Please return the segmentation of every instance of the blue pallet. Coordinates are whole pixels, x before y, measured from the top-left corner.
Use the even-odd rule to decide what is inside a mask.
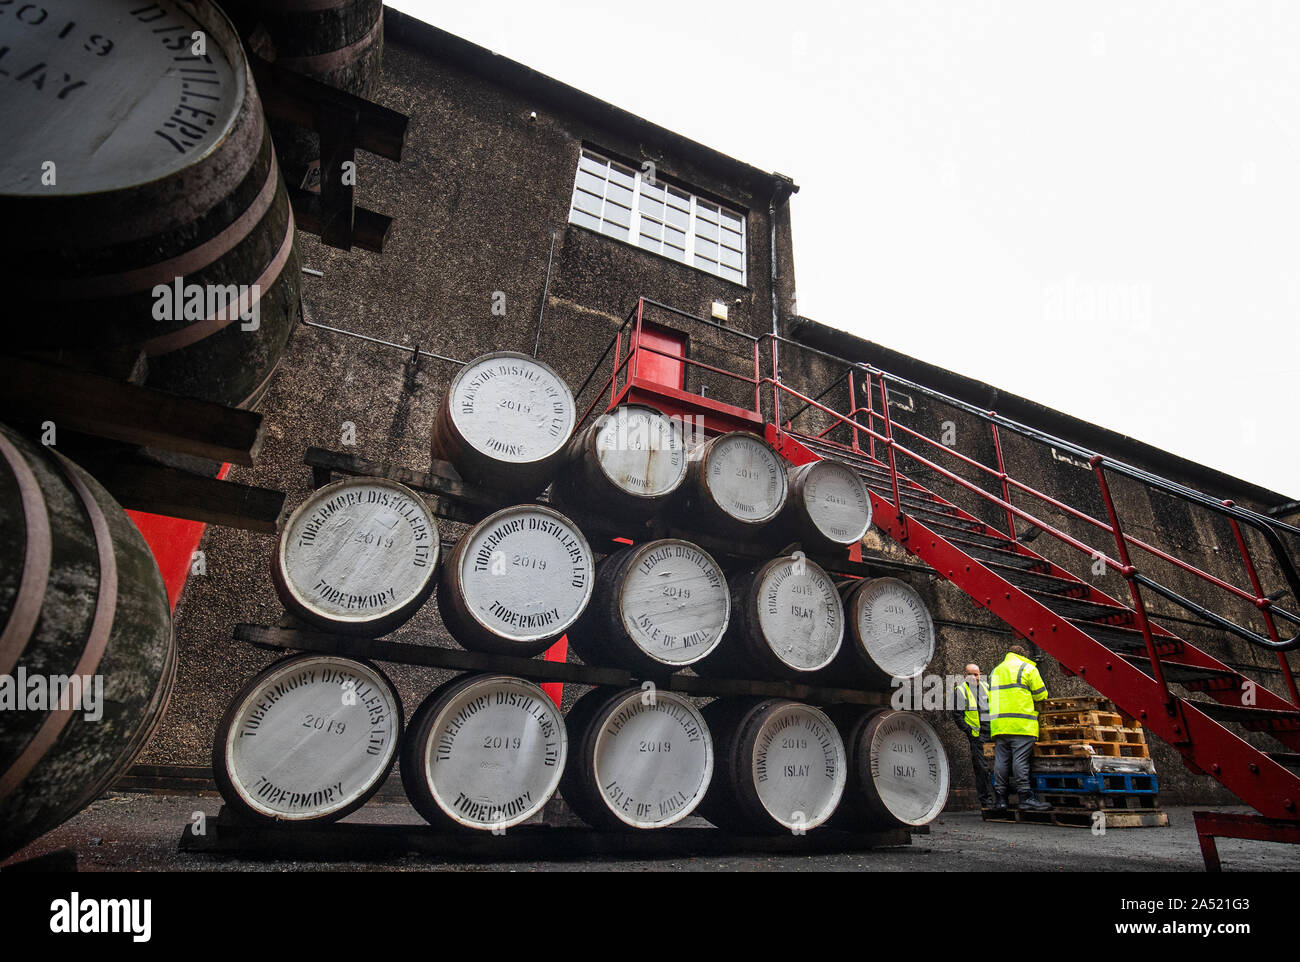
[[[1032,775],[1036,792],[1107,794],[1157,794],[1158,786],[1156,775],[1148,773],[1116,773],[1091,774],[1075,773],[1036,773]]]

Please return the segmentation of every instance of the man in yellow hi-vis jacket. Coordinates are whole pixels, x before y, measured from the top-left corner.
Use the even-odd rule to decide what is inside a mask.
[[[990,677],[990,728],[995,746],[994,781],[994,811],[1006,810],[1010,782],[1014,781],[1021,811],[1047,811],[1052,807],[1036,799],[1030,775],[1030,762],[1039,731],[1037,704],[1047,698],[1047,689],[1035,663],[1029,659],[1026,651],[1021,645],[1012,645],[1004,659],[993,671]]]

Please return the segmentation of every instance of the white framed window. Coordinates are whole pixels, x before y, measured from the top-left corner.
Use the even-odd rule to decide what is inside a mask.
[[[569,221],[742,285],[746,283],[746,228],[744,215],[647,176],[641,172],[584,149],[579,157]]]

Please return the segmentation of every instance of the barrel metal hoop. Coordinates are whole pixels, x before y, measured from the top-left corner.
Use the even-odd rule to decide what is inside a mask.
[[[16,477],[26,524],[26,541],[23,573],[13,608],[0,636],[0,674],[11,674],[38,620],[48,584],[52,549],[48,511],[37,478],[23,456],[4,435],[0,432],[0,452]]]
[[[277,64],[299,72],[324,72],[339,66],[346,65],[358,59],[356,53],[373,45],[382,27],[382,15],[364,36],[350,45],[321,53],[294,57],[277,58]]]
[[[278,165],[272,152],[265,183],[249,206],[238,218],[216,235],[198,246],[164,261],[145,267],[123,272],[61,281],[51,293],[59,300],[119,296],[150,289],[159,284],[170,283],[176,278],[195,273],[215,262],[248,236],[274,202],[279,184]]]
[[[82,502],[96,540],[100,577],[94,616],[81,657],[72,674],[83,676],[95,674],[109,643],[116,609],[117,583],[116,556],[108,523],[98,502],[82,480],[68,464],[56,456],[57,465]],[[52,708],[42,725],[18,757],[0,777],[0,798],[6,797],[26,778],[57,740],[78,709],[70,704],[62,708]]]
[[[158,356],[182,349],[219,332],[227,327],[260,300],[261,294],[277,281],[292,252],[295,233],[295,223],[291,208],[289,208],[284,239],[278,251],[253,285],[249,293],[241,296],[236,305],[225,305],[226,318],[215,315],[168,334],[143,342],[140,347],[149,356]]]

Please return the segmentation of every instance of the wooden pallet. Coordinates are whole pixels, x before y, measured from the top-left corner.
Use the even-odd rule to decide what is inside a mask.
[[[1111,713],[1116,713],[1117,709],[1113,702],[1101,696],[1089,695],[1047,699],[1041,705],[1040,712],[1044,713],[1063,712],[1096,711]]]
[[[1036,796],[1057,809],[1088,811],[1098,810],[1115,811],[1158,811],[1160,807],[1157,794],[1132,794],[1116,793],[1094,794],[1041,792]]]
[[[1041,824],[1092,829],[1096,825],[1104,825],[1105,829],[1152,827],[1168,827],[1168,814],[1163,811],[1103,811],[1103,819],[1094,819],[1095,812],[1086,810],[1055,809],[1048,812],[1024,812],[1012,809],[1005,817],[992,818],[987,811],[983,813],[986,821]]]
[[[1124,717],[1118,712],[1097,711],[1089,710],[1087,711],[1045,711],[1040,714],[1040,725],[1047,727],[1074,726],[1122,726]]]
[[[1057,756],[1086,755],[1092,754],[1113,757],[1126,757],[1149,758],[1149,748],[1146,744],[1124,743],[1109,741],[1084,740],[1072,741],[1039,741],[1035,747],[1035,755],[1052,757]]]
[[[1133,729],[1116,726],[1090,725],[1085,726],[1046,725],[1041,728],[1041,740],[1054,742],[1073,741],[1100,741],[1139,744],[1146,744],[1145,733],[1140,729]]]

